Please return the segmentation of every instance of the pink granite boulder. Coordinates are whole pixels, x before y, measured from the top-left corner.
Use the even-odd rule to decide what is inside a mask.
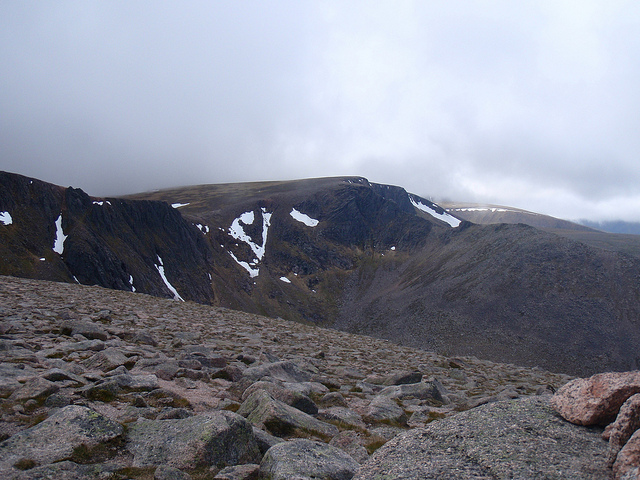
[[[581,425],[607,425],[613,421],[626,400],[633,395],[640,392],[640,371],[632,371],[630,372],[614,372],[598,374],[586,379],[574,379],[563,386],[551,399],[551,405],[561,416],[570,422]]]
[[[640,472],[639,468],[640,464],[640,430],[637,430],[631,437],[620,451],[613,466],[614,480],[635,480],[640,479]]]

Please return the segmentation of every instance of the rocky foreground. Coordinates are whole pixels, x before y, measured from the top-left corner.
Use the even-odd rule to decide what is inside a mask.
[[[611,454],[601,426],[579,426],[562,419],[550,406],[550,395],[571,379],[565,375],[468,358],[449,358],[379,340],[224,309],[99,288],[0,276],[0,478],[31,479],[266,479],[517,478],[610,478]]]

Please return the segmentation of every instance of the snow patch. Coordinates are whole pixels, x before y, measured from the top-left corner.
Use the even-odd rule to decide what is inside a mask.
[[[432,208],[424,204],[420,201],[414,200],[413,196],[409,194],[409,199],[414,207],[440,220],[445,222],[454,228],[459,226],[461,222],[460,220],[447,213],[438,213]]]
[[[11,225],[13,222],[11,215],[10,216],[9,212],[5,211],[6,212],[0,212],[0,222],[4,224],[5,225]]]
[[[190,203],[175,203],[171,204],[172,208],[176,208],[175,209],[186,206],[190,205]]]
[[[261,208],[263,225],[262,234],[262,240],[261,244],[254,242],[252,238],[246,234],[242,225],[249,225],[253,224],[255,220],[255,216],[253,211],[245,212],[233,221],[228,233],[235,239],[246,243],[251,249],[255,257],[251,262],[240,261],[233,253],[229,252],[236,262],[248,271],[251,277],[257,276],[259,272],[257,265],[262,259],[265,253],[268,233],[271,221],[272,213],[267,213],[265,208]]]
[[[230,256],[242,267],[248,272],[251,278],[257,277],[259,274],[259,268],[253,268],[249,263],[242,261],[240,261],[230,250],[229,252]]]
[[[209,233],[210,229],[208,226],[204,225],[197,223],[199,224],[195,224],[197,227],[199,229],[205,234]]]
[[[495,208],[483,207],[485,208],[477,207],[470,207],[468,208],[462,208],[448,209],[447,211],[470,212],[480,212],[491,211],[492,213],[499,212],[516,212],[515,210],[511,210],[502,208]]]
[[[390,247],[390,249],[391,251],[395,251],[397,249],[395,248],[397,247],[394,246]]]
[[[0,222],[1,222],[5,225],[11,225],[13,222],[11,215],[10,216],[9,212],[5,211],[6,212],[0,212]]]
[[[109,205],[111,205],[111,202],[109,201],[93,201],[92,203],[95,205],[103,206],[104,204],[105,203]]]
[[[56,227],[56,237],[54,241],[53,251],[61,255],[63,254],[64,248],[64,243],[68,235],[64,235],[62,225],[62,213],[58,218],[55,223]]]
[[[290,213],[291,217],[309,227],[314,227],[318,225],[319,221],[310,217],[305,214],[300,212],[294,208]]]
[[[129,278],[129,283],[131,287],[131,291],[134,292],[136,292],[136,290],[134,286],[134,280],[132,275],[130,275]]]
[[[286,283],[289,283],[290,285],[291,282],[287,277],[283,276],[279,278],[281,279],[280,280]]]
[[[177,291],[171,284],[166,277],[163,264],[161,257],[157,254],[157,260],[158,258],[159,265],[154,264],[167,288],[174,294],[174,300],[179,300],[184,302],[184,300]]]

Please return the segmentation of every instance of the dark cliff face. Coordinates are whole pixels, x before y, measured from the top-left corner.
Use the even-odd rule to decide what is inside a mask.
[[[58,187],[14,174],[0,173],[2,192],[0,199],[0,211],[9,211],[13,220],[12,224],[0,226],[2,264],[0,268],[2,274],[80,283],[124,290],[133,290],[158,296],[174,296],[163,279],[158,267],[163,267],[166,278],[185,300],[213,303],[215,299],[207,277],[208,265],[212,260],[210,248],[197,228],[185,221],[179,213],[164,202],[136,201],[117,199],[93,200],[80,189]],[[60,223],[64,240],[58,231],[56,220]],[[58,252],[54,251],[57,237],[59,243]]]
[[[386,338],[396,342],[452,355],[468,355],[582,375],[603,371],[638,368],[640,336],[640,259],[599,249],[524,225],[479,225],[442,221],[442,208],[399,187],[374,184],[356,177],[186,187],[121,198],[96,199],[75,188],[63,188],[12,174],[0,173],[0,213],[9,211],[14,222],[0,225],[0,273],[102,286],[190,300]],[[67,239],[54,250],[59,234],[58,221]]]

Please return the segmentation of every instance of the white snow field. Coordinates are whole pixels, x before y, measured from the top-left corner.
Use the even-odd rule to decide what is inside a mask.
[[[294,208],[290,213],[291,217],[309,227],[314,227],[318,225],[319,221],[310,217],[305,214],[300,212]]]

